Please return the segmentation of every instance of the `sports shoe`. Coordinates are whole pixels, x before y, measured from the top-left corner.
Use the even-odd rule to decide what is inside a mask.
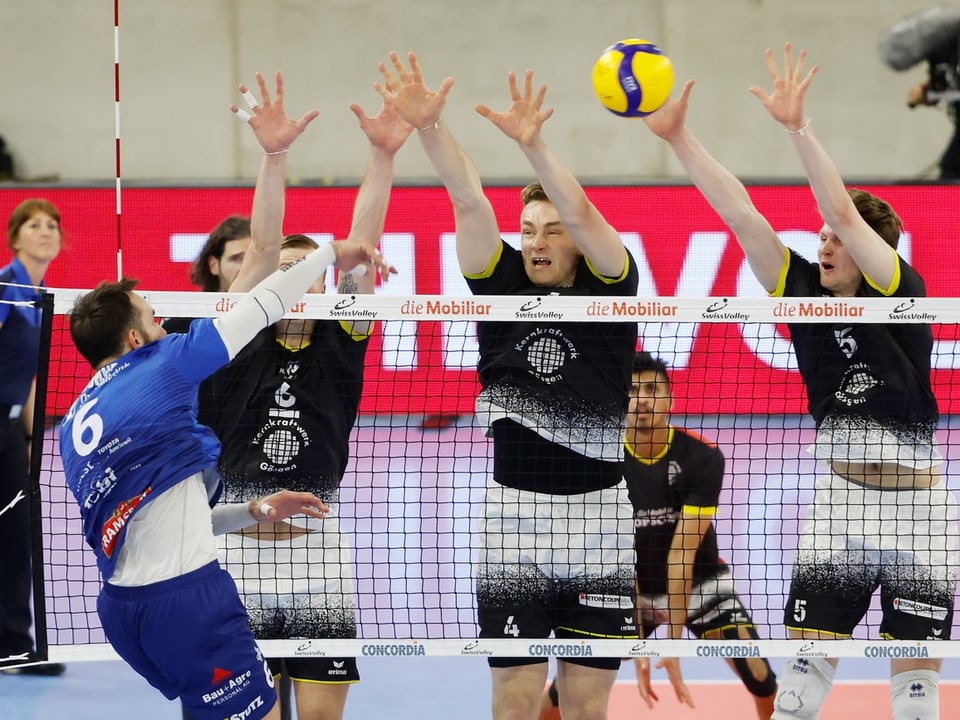
[[[40,661],[33,652],[28,654],[27,660],[35,661],[39,664],[26,665],[15,667],[0,668],[0,673],[11,675],[56,676],[63,674],[66,668],[63,663]]]

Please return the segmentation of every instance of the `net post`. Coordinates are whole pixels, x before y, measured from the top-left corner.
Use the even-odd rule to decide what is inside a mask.
[[[35,393],[29,475],[29,494],[28,501],[32,555],[34,633],[37,655],[44,660],[48,660],[48,636],[46,619],[44,557],[41,490],[40,486],[46,418],[47,396],[54,310],[54,295],[50,292],[43,292],[40,300],[41,318],[38,366]]]

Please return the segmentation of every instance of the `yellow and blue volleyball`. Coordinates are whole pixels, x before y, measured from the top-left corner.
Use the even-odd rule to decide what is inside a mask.
[[[613,44],[604,51],[594,65],[592,79],[594,90],[601,104],[614,114],[625,117],[642,117],[659,109],[669,97],[673,85],[674,75],[671,61],[656,44],[642,39],[628,39]]]

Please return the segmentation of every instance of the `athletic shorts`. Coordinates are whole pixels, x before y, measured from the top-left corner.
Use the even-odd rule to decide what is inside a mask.
[[[215,561],[183,576],[140,587],[121,587],[104,584],[97,602],[98,614],[108,639],[121,658],[170,700],[179,697],[184,707],[195,720],[219,720],[235,716],[256,720],[264,717],[277,701],[273,677],[247,623],[247,615],[239,599],[234,581]]]
[[[799,543],[785,616],[786,628],[817,630],[843,637],[849,636],[865,615],[875,590],[880,587],[883,618],[880,628],[881,637],[906,640],[950,639],[957,577],[958,549],[957,503],[943,482],[926,490],[878,490],[852,483],[833,472],[817,480],[814,502],[808,510]]]
[[[637,638],[632,510],[624,481],[614,487],[582,494],[554,495],[508,488],[494,483],[486,490],[484,513],[479,532],[480,550],[475,570],[480,638],[546,638],[552,633],[560,638]],[[534,658],[490,658],[491,667],[506,667],[544,662]],[[588,658],[569,662],[610,669],[619,667],[619,658]]]
[[[712,577],[704,579],[692,587],[689,599],[686,626],[692,634],[699,638],[712,631],[721,630],[739,626],[753,626],[752,618],[736,592],[732,575],[729,568],[725,568]],[[661,625],[669,622],[669,604],[667,595],[642,595],[638,599],[642,626],[641,633],[643,638],[647,638]]]
[[[219,537],[223,566],[234,578],[250,618],[251,627],[257,639],[293,639],[356,638],[356,606],[349,543],[341,532],[336,517],[329,516],[323,520],[297,521],[313,531],[277,541],[261,539],[249,534],[231,533]],[[295,679],[325,682],[356,682],[359,678],[354,658],[288,658],[288,669],[296,665]]]
[[[355,658],[301,657],[290,657],[286,658],[268,658],[269,667],[275,678],[279,678],[284,669],[291,680],[325,684],[337,684],[354,683],[359,681],[359,674]]]

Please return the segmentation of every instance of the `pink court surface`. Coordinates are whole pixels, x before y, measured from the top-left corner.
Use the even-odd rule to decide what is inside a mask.
[[[644,716],[661,720],[696,720],[700,718],[715,720],[750,720],[757,717],[755,707],[751,697],[737,681],[718,683],[701,683],[689,685],[696,707],[692,709],[678,703],[669,683],[655,683],[654,689],[660,699],[653,710],[648,710],[633,685],[626,681],[619,681],[612,691],[608,720],[631,720]],[[873,720],[892,720],[888,684],[880,680],[867,682],[835,682],[820,715],[820,720],[851,720],[858,717]],[[960,683],[945,683],[941,688],[941,717],[945,719],[959,716],[952,714],[960,705]]]

